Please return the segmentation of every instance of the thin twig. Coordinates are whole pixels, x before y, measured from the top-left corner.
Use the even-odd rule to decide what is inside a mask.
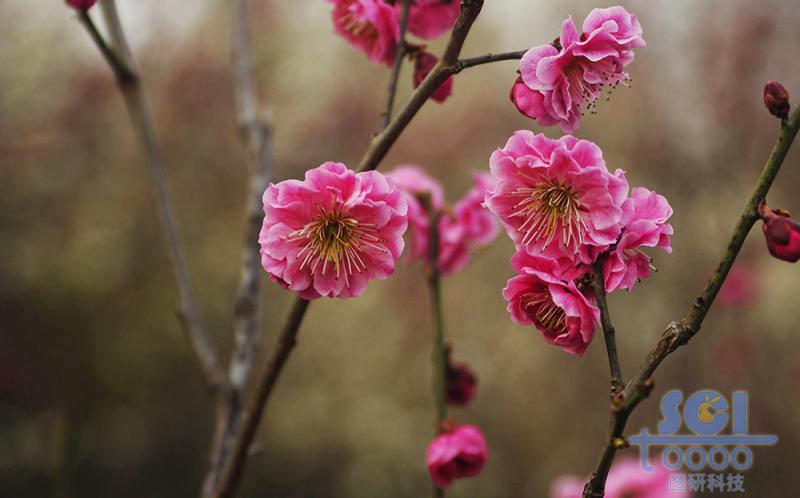
[[[447,417],[446,392],[447,353],[444,337],[444,323],[441,286],[441,277],[439,267],[440,237],[439,224],[441,214],[434,209],[428,196],[426,208],[429,214],[430,225],[429,232],[429,268],[428,283],[433,321],[433,343],[431,360],[432,370],[432,385],[436,411],[435,428],[437,436],[441,431],[442,424]],[[445,490],[433,483],[433,498],[443,498]]]
[[[258,382],[244,408],[231,452],[225,464],[217,488],[212,496],[216,498],[229,498],[235,495],[247,462],[248,449],[254,437],[270,394],[279,375],[296,341],[297,334],[310,302],[298,297],[277,340],[278,344],[258,377]],[[374,138],[359,165],[359,171],[374,170],[419,109],[444,80],[457,62],[462,47],[468,33],[483,4],[483,0],[463,0],[460,13],[443,56],[439,63],[412,95],[401,112],[396,115],[382,132]]]
[[[234,443],[221,475],[220,482],[213,496],[218,497],[229,497],[234,495],[242,477],[247,459],[250,445],[254,437],[270,394],[282,370],[284,365],[296,343],[296,335],[310,302],[301,298],[297,298],[290,312],[286,324],[278,336],[278,341],[274,348],[271,352],[251,397],[241,413],[241,419]]]
[[[621,405],[611,412],[611,436],[604,446],[597,466],[583,492],[583,498],[598,498],[603,496],[606,479],[617,448],[624,445],[623,432],[629,415],[648,394],[652,387],[651,377],[663,360],[681,346],[687,344],[691,338],[699,332],[704,319],[723,284],[748,234],[758,219],[757,209],[759,204],[764,201],[800,128],[800,107],[786,120],[782,121],[780,133],[753,191],[734,229],[730,240],[722,254],[718,264],[701,295],[695,300],[687,313],[680,321],[672,322],[663,333],[656,346],[649,354],[636,375],[628,384],[623,392]]]
[[[455,69],[455,73],[461,72],[462,70],[476,66],[500,61],[517,60],[521,59],[527,50],[520,50],[518,51],[508,52],[493,54],[488,54],[481,56],[469,58],[465,58],[458,61]]]
[[[610,372],[611,393],[612,397],[622,392],[624,388],[624,382],[619,361],[615,339],[615,330],[611,319],[606,297],[605,287],[602,264],[599,260],[594,266],[594,270],[592,278],[592,285],[601,317],[601,325],[604,335],[609,364]]]
[[[444,53],[437,64],[412,94],[405,106],[390,122],[386,128],[372,140],[358,167],[360,171],[375,170],[405,128],[428,99],[448,77],[455,73],[459,55],[468,34],[483,5],[483,0],[462,0],[461,10]]]
[[[405,39],[408,25],[411,0],[402,0],[402,9],[400,21],[400,39],[397,46],[394,63],[390,75],[385,110],[382,116],[381,131],[388,125],[391,119],[401,67],[408,50],[408,47]]]
[[[202,489],[202,496],[212,496],[228,453],[233,444],[240,417],[243,395],[256,353],[258,345],[258,334],[261,311],[260,298],[260,278],[259,235],[262,223],[262,195],[268,184],[271,155],[271,125],[259,111],[258,100],[254,91],[250,45],[249,0],[236,0],[232,23],[232,45],[237,121],[242,141],[247,149],[248,167],[250,174],[247,190],[245,219],[246,223],[242,256],[242,263],[235,304],[234,345],[230,360],[228,376],[231,387],[230,392],[218,399],[215,429],[210,455],[210,467]]]
[[[113,43],[110,47],[98,32],[88,15],[82,15],[81,20],[115,74],[134,128],[142,143],[150,169],[160,221],[169,246],[169,255],[178,289],[180,301],[178,314],[185,336],[200,364],[207,384],[213,389],[227,388],[227,381],[212,345],[195,297],[184,258],[165,170],[159,152],[152,120],[119,18],[114,0],[103,0],[103,11]]]

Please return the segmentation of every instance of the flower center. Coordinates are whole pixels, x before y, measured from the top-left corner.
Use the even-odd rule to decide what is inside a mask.
[[[343,28],[357,38],[362,38],[375,41],[379,35],[377,28],[370,22],[362,18],[355,12],[349,10],[343,17]]]
[[[564,310],[555,304],[547,291],[536,294],[529,294],[523,297],[524,307],[527,314],[537,323],[543,328],[555,335],[561,335],[567,332],[566,317]]]
[[[521,244],[526,245],[533,241],[543,240],[543,248],[547,247],[555,238],[560,233],[563,244],[568,247],[582,245],[584,235],[587,230],[587,226],[583,218],[583,212],[577,195],[570,187],[555,180],[546,180],[532,187],[521,187],[510,193],[511,197],[522,197],[520,201],[512,207],[514,211],[510,216],[523,217],[524,221],[517,231],[524,234]]]
[[[365,258],[368,248],[384,252],[388,250],[378,244],[383,240],[374,224],[363,223],[343,213],[336,207],[331,212],[320,208],[320,212],[314,220],[286,236],[287,242],[304,241],[306,245],[298,252],[297,258],[303,258],[300,269],[308,266],[313,274],[321,266],[321,274],[325,275],[329,268],[334,269],[337,280],[343,274],[349,288],[349,275],[366,270]]]

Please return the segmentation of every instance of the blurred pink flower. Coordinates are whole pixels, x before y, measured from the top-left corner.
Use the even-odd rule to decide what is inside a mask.
[[[584,353],[593,339],[596,325],[600,317],[599,311],[588,297],[578,287],[575,280],[583,270],[568,258],[555,259],[533,254],[521,246],[512,259],[512,265],[518,274],[510,279],[503,291],[503,296],[508,302],[507,308],[514,322],[523,325],[532,325],[540,331],[547,342],[560,347],[567,352],[580,356]]]
[[[496,218],[483,204],[487,193],[495,187],[496,181],[491,175],[481,172],[473,173],[474,187],[465,194],[456,204],[454,208],[454,213],[458,223],[464,227],[466,237],[475,244],[484,245],[491,243],[499,233],[499,226]]]
[[[410,8],[408,30],[411,33],[421,38],[430,40],[439,36],[453,27],[458,16],[460,7],[460,0],[413,0]],[[401,1],[397,3],[399,10]]]
[[[645,188],[636,187],[623,205],[623,215],[621,223],[624,227],[619,241],[603,261],[603,273],[607,293],[619,289],[631,290],[637,281],[651,275],[650,258],[641,251],[640,247],[658,247],[671,254],[670,236],[673,232],[672,226],[667,223],[673,212],[666,198]]]
[[[66,3],[70,6],[78,10],[86,11],[94,5],[98,0],[66,0]]]
[[[452,361],[449,347],[447,350],[447,357],[445,387],[446,402],[451,405],[458,406],[464,406],[468,405],[477,392],[477,387],[478,381],[476,376],[467,364]]]
[[[461,425],[439,435],[429,444],[426,454],[426,461],[428,469],[434,484],[440,488],[445,488],[451,485],[455,479],[475,476],[479,475],[488,457],[488,450],[486,442],[479,428],[473,425]]]
[[[717,296],[717,301],[720,305],[733,308],[739,308],[753,305],[757,299],[759,294],[759,283],[757,275],[748,264],[741,262],[737,262],[731,269]]]
[[[429,257],[430,215],[419,199],[420,194],[429,193],[431,200],[432,208],[440,213],[439,230],[439,272],[443,275],[453,274],[464,268],[470,259],[470,252],[472,248],[489,244],[496,236],[499,230],[495,219],[482,205],[482,200],[493,181],[484,174],[475,174],[476,184],[452,210],[445,206],[441,185],[417,166],[403,165],[396,168],[387,174],[404,194],[408,204],[408,216],[412,241],[408,261],[421,260],[427,263]]]
[[[377,64],[393,65],[397,46],[400,40],[400,30],[397,10],[391,5],[381,0],[326,0],[334,4],[332,16],[335,31],[344,38],[354,47],[364,52],[370,61]]]
[[[567,135],[555,140],[521,129],[511,136],[504,148],[495,151],[490,158],[490,170],[498,183],[486,199],[486,205],[497,215],[515,244],[527,247],[548,256],[583,254],[586,260],[589,247],[605,247],[616,242],[621,230],[622,207],[628,193],[628,184],[623,171],[618,169],[613,175],[606,168],[600,148],[594,143]]]
[[[439,58],[428,52],[421,50],[414,55],[414,62],[413,83],[415,88],[419,86],[438,62]],[[431,96],[436,102],[442,103],[452,94],[453,84],[453,76],[450,76],[437,88]]]
[[[386,278],[391,275],[404,246],[402,237],[407,227],[407,205],[405,199],[393,183],[380,173],[374,171],[355,173],[341,163],[327,162],[317,168],[307,171],[304,180],[288,180],[269,186],[263,196],[265,217],[259,239],[263,267],[272,278],[285,288],[295,291],[304,299],[313,299],[323,296],[347,298],[357,296],[365,291],[369,280]]]
[[[678,490],[669,490],[669,470],[660,464],[651,464],[655,469],[651,472],[642,471],[639,460],[627,459],[621,459],[614,464],[609,473],[605,489],[605,498],[687,498],[691,496],[690,492]],[[573,476],[564,476],[554,482],[551,493],[551,498],[581,498],[586,481]]]
[[[549,44],[533,47],[521,59],[519,71],[521,76],[512,89],[512,100],[521,113],[547,126],[557,123],[565,133],[571,133],[578,129],[582,110],[593,108],[604,87],[612,88],[630,77],[622,70],[634,59],[633,48],[645,46],[641,27],[635,15],[630,14],[622,7],[617,6],[603,9],[594,9],[587,17],[583,25],[583,33],[579,34],[571,17],[564,21],[560,37],[556,45]],[[519,85],[520,81],[527,87],[527,91]],[[542,96],[534,97],[532,92],[537,92]]]

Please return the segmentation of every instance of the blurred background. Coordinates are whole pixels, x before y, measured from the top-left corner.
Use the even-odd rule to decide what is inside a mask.
[[[37,7],[25,0],[0,1],[0,309],[0,497],[196,497],[205,470],[213,417],[212,405],[175,319],[176,293],[151,198],[148,172],[112,76],[72,11],[57,0]],[[775,78],[800,97],[800,2],[731,0],[620,1],[640,18],[647,43],[631,66],[632,88],[618,88],[596,115],[585,118],[579,136],[600,143],[610,168],[625,168],[631,185],[643,185],[667,196],[675,210],[672,256],[652,251],[659,272],[630,292],[610,296],[625,374],[631,374],[669,321],[681,317],[711,271],[777,134],[778,122],[762,107],[763,82]],[[307,497],[419,497],[430,493],[423,452],[434,430],[429,361],[432,323],[421,268],[403,265],[392,279],[374,283],[358,300],[315,302],[302,328],[299,341],[270,405],[240,496]],[[607,360],[599,336],[582,360],[545,344],[538,332],[511,324],[500,291],[510,274],[511,242],[502,236],[462,272],[444,281],[447,334],[457,360],[468,362],[479,376],[479,393],[470,408],[453,410],[458,421],[479,424],[488,438],[491,457],[481,477],[457,482],[448,497],[546,497],[556,476],[589,473],[599,453],[607,425]],[[175,198],[189,264],[204,312],[223,357],[231,347],[233,298],[238,275],[247,170],[234,122],[230,52],[231,1],[119,0],[120,10],[142,72]],[[696,340],[670,357],[655,376],[656,390],[629,421],[630,432],[657,427],[659,397],[669,389],[750,390],[750,431],[779,435],[777,447],[755,449],[755,464],[745,477],[745,496],[789,496],[800,446],[797,378],[800,373],[798,267],[770,258],[760,233],[753,232],[736,265],[740,286],[715,305]],[[329,159],[356,165],[378,124],[388,74],[332,33],[329,4],[320,0],[254,0],[254,56],[258,93],[274,112],[275,181],[295,177]],[[507,99],[517,64],[503,62],[466,71],[457,77],[453,96],[443,105],[427,103],[383,163],[384,170],[404,161],[420,164],[444,184],[452,201],[471,186],[470,171],[486,169],[490,153],[521,127],[559,136],[557,128],[543,130],[517,113]],[[519,49],[552,41],[569,14],[580,23],[596,2],[582,1],[488,0],[465,46],[464,56]],[[800,212],[800,152],[794,147],[770,195],[770,205]],[[265,282],[262,358],[293,297]],[[411,92],[409,67],[401,74],[400,102]]]

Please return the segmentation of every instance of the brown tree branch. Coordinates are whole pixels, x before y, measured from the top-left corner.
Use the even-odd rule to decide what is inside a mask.
[[[615,338],[615,330],[611,318],[606,298],[605,285],[603,275],[602,263],[599,261],[595,263],[592,281],[592,285],[601,317],[601,324],[605,341],[610,370],[611,394],[612,398],[624,390],[624,382],[618,356]]]
[[[483,0],[462,0],[461,9],[450,38],[443,55],[437,64],[412,94],[403,109],[394,117],[383,131],[374,137],[358,166],[359,171],[366,171],[376,169],[391,147],[422,106],[448,77],[455,74],[459,55],[468,34],[483,5]]]
[[[238,487],[246,465],[249,449],[258,427],[268,399],[287,359],[296,342],[297,333],[310,302],[297,297],[286,322],[277,339],[278,343],[258,377],[258,382],[244,408],[231,452],[224,466],[217,488],[212,496],[216,498],[228,498],[234,496]],[[374,170],[419,109],[453,70],[466,37],[483,4],[483,0],[462,0],[461,10],[442,59],[413,94],[405,106],[373,140],[361,161],[358,170],[363,171]]]
[[[142,143],[150,170],[160,222],[168,244],[170,261],[178,289],[180,305],[178,315],[184,334],[202,368],[206,382],[211,389],[227,388],[227,379],[219,363],[200,312],[187,269],[178,232],[175,213],[165,171],[157,144],[153,123],[119,18],[114,0],[102,0],[103,11],[113,45],[107,44],[86,13],[81,13],[81,20],[115,75],[126,105],[132,124]]]
[[[788,119],[782,121],[780,133],[753,191],[734,229],[729,242],[723,252],[716,268],[702,293],[693,303],[686,315],[679,321],[672,322],[664,332],[655,347],[649,354],[636,375],[628,384],[623,393],[621,403],[612,407],[610,436],[603,448],[600,459],[583,492],[583,498],[598,498],[603,496],[608,473],[616,451],[620,447],[624,445],[623,432],[629,415],[648,394],[652,387],[652,376],[663,360],[681,346],[686,345],[699,331],[704,319],[723,284],[748,234],[758,219],[757,209],[759,204],[764,201],[800,128],[800,107]]]
[[[387,100],[384,113],[382,114],[381,130],[385,128],[389,123],[391,119],[397,88],[400,72],[404,58],[408,51],[408,46],[405,40],[408,24],[411,0],[402,0],[402,9],[400,21],[400,40],[397,47],[394,63],[391,71],[387,93]]]
[[[234,333],[234,345],[231,355],[228,374],[231,390],[217,399],[215,432],[212,440],[209,469],[202,490],[202,496],[209,498],[213,493],[226,458],[233,444],[236,429],[240,419],[244,391],[258,347],[258,335],[261,310],[260,297],[260,256],[258,240],[263,218],[262,197],[268,183],[271,157],[271,125],[259,111],[258,100],[254,90],[250,49],[249,0],[235,0],[232,24],[232,45],[237,121],[242,141],[247,149],[247,158],[250,177],[247,190],[245,214],[246,223],[240,277],[235,304]]]
[[[478,57],[466,58],[459,60],[454,69],[454,73],[459,73],[465,69],[481,65],[495,62],[521,59],[527,50],[520,50],[517,51],[483,55]]]

